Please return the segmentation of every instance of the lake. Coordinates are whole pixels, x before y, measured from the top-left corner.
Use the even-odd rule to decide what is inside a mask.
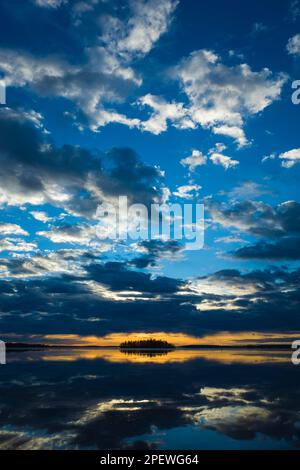
[[[0,421],[0,449],[192,449],[296,449],[300,447],[300,368],[291,364],[291,351],[233,350],[176,350],[157,354],[122,352],[117,349],[57,349],[53,350],[8,352],[6,365],[0,365],[1,382]]]

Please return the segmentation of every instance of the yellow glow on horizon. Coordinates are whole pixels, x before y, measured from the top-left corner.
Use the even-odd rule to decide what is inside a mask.
[[[83,336],[76,334],[51,334],[43,336],[43,340],[51,344],[56,344],[74,346],[100,346],[104,347],[109,346],[119,346],[122,341],[148,339],[153,338],[167,341],[174,344],[179,347],[186,345],[200,345],[223,346],[233,346],[267,344],[272,345],[294,340],[300,338],[300,332],[286,333],[268,333],[251,331],[249,332],[220,332],[199,337],[181,333],[170,333],[159,331],[161,332],[133,332],[129,333],[125,332],[112,333],[104,336]]]

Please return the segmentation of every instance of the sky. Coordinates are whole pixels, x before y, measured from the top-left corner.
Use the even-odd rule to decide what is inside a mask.
[[[27,0],[1,1],[0,59],[0,78],[6,87],[6,103],[0,106],[0,245],[0,339],[15,341],[38,341],[108,345],[117,344],[126,338],[157,336],[172,340],[177,344],[213,343],[232,344],[290,341],[300,335],[299,301],[300,259],[300,213],[299,190],[300,162],[299,119],[300,107],[292,97],[298,96],[296,80],[300,80],[300,0],[257,1],[215,0],[198,2],[191,0]],[[133,243],[99,239],[95,232],[97,207],[104,203],[114,203],[120,195],[126,195],[130,204],[203,203],[205,211],[205,242],[202,249],[190,250],[185,244],[172,240],[138,240]]]

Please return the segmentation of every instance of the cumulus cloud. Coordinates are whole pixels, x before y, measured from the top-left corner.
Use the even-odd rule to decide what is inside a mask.
[[[168,126],[170,123],[175,127],[181,129],[193,129],[195,125],[189,116],[188,110],[184,106],[183,104],[174,102],[169,103],[163,98],[149,94],[142,97],[138,100],[138,103],[143,106],[150,107],[153,111],[148,119],[144,121],[140,121],[137,125],[140,129],[150,132],[157,135],[167,130]]]
[[[139,1],[131,0],[128,18],[122,19],[110,16],[102,17],[102,24],[103,34],[96,43],[82,50],[82,63],[72,63],[56,55],[50,56],[45,55],[40,57],[24,51],[0,48],[0,69],[5,75],[7,86],[28,87],[38,94],[65,98],[75,103],[85,116],[91,129],[95,130],[110,123],[119,123],[131,127],[140,127],[140,120],[128,117],[116,111],[111,105],[121,102],[142,83],[141,77],[131,68],[131,62],[138,56],[148,54],[162,34],[168,30],[177,2],[170,0],[162,0]],[[40,1],[40,6],[56,8],[64,2],[57,0]]]
[[[225,145],[221,143],[217,143],[215,146],[208,151],[208,157],[204,155],[201,151],[193,149],[191,156],[185,158],[180,160],[181,165],[188,167],[190,173],[194,172],[197,167],[204,165],[210,160],[214,165],[218,165],[222,166],[225,170],[236,167],[239,163],[239,161],[235,160],[228,156],[223,153],[226,149]]]
[[[296,34],[296,35],[292,37],[288,40],[287,47],[288,54],[297,56],[300,55],[300,34]]]
[[[264,163],[270,160],[274,160],[278,158],[281,160],[281,166],[284,168],[291,168],[300,162],[300,150],[299,148],[295,148],[281,153],[275,153],[275,152],[269,155],[264,156],[262,159],[262,163]]]
[[[236,167],[239,163],[238,161],[233,159],[228,156],[226,156],[217,152],[212,152],[210,156],[210,160],[216,165],[220,165],[227,170],[227,169]]]
[[[191,155],[185,158],[180,160],[180,162],[183,166],[187,166],[189,170],[189,172],[193,172],[199,166],[205,165],[207,162],[207,158],[206,156],[202,154],[202,152],[196,149],[193,149]]]
[[[118,122],[128,125],[133,125],[138,122],[104,106],[104,102],[120,102],[137,86],[141,83],[139,79],[130,67],[122,66],[117,59],[109,54],[102,45],[85,49],[85,62],[79,65],[72,64],[56,56],[36,57],[26,52],[6,49],[0,49],[1,70],[5,73],[7,86],[23,87],[27,86],[37,93],[43,96],[49,96],[62,97],[75,102],[87,118],[90,126],[94,130],[110,122]]]
[[[137,120],[132,125],[144,130],[157,134],[166,131],[169,124],[179,129],[194,129],[198,126],[209,129],[215,134],[232,138],[240,148],[249,144],[244,129],[246,119],[261,112],[267,107],[280,98],[282,88],[287,79],[285,74],[274,75],[269,69],[265,68],[258,72],[254,71],[245,63],[231,67],[222,63],[220,56],[210,50],[197,50],[191,54],[170,70],[170,77],[180,83],[181,88],[187,99],[187,103],[173,101],[169,102],[159,96],[148,94],[138,100],[140,104],[151,108],[152,112],[147,120]]]
[[[119,54],[127,56],[136,55],[147,55],[158,40],[168,29],[172,19],[172,15],[178,3],[178,0],[131,0],[130,4],[131,10],[131,14],[128,19],[124,22],[115,17],[107,16],[103,18],[103,23],[104,33],[102,39],[107,44]]]
[[[179,81],[183,91],[189,99],[189,112],[194,123],[211,129],[215,133],[233,137],[237,142],[239,146],[244,146],[247,142],[243,129],[246,118],[262,111],[274,101],[279,99],[283,85],[286,80],[286,76],[282,74],[274,76],[269,69],[265,68],[256,73],[245,63],[232,67],[223,64],[219,56],[210,50],[197,50],[184,59],[173,70],[175,76]]]
[[[282,160],[281,165],[285,168],[290,168],[294,166],[296,164],[300,162],[300,150],[298,147],[297,149],[293,149],[286,152],[280,154],[279,157]]]
[[[222,125],[218,126],[214,126],[212,129],[213,134],[221,135],[233,138],[238,144],[239,147],[243,147],[247,145],[249,143],[247,139],[243,130],[237,126]]]

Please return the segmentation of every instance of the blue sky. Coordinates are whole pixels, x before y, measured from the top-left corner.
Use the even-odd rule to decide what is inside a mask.
[[[292,103],[292,82],[300,78],[300,1],[251,1],[133,0],[125,1],[93,0],[14,0],[1,3],[0,73],[6,84],[7,104],[0,107],[0,154],[1,254],[2,330],[4,336],[24,339],[41,338],[48,334],[103,336],[117,333],[144,332],[182,333],[199,337],[209,334],[248,332],[291,334],[300,331],[298,296],[300,229],[299,179],[300,173],[299,117],[300,107]],[[131,244],[101,243],[94,238],[96,205],[125,194],[133,202],[148,204],[155,201],[204,203],[206,216],[205,247],[193,252],[168,242]]]

